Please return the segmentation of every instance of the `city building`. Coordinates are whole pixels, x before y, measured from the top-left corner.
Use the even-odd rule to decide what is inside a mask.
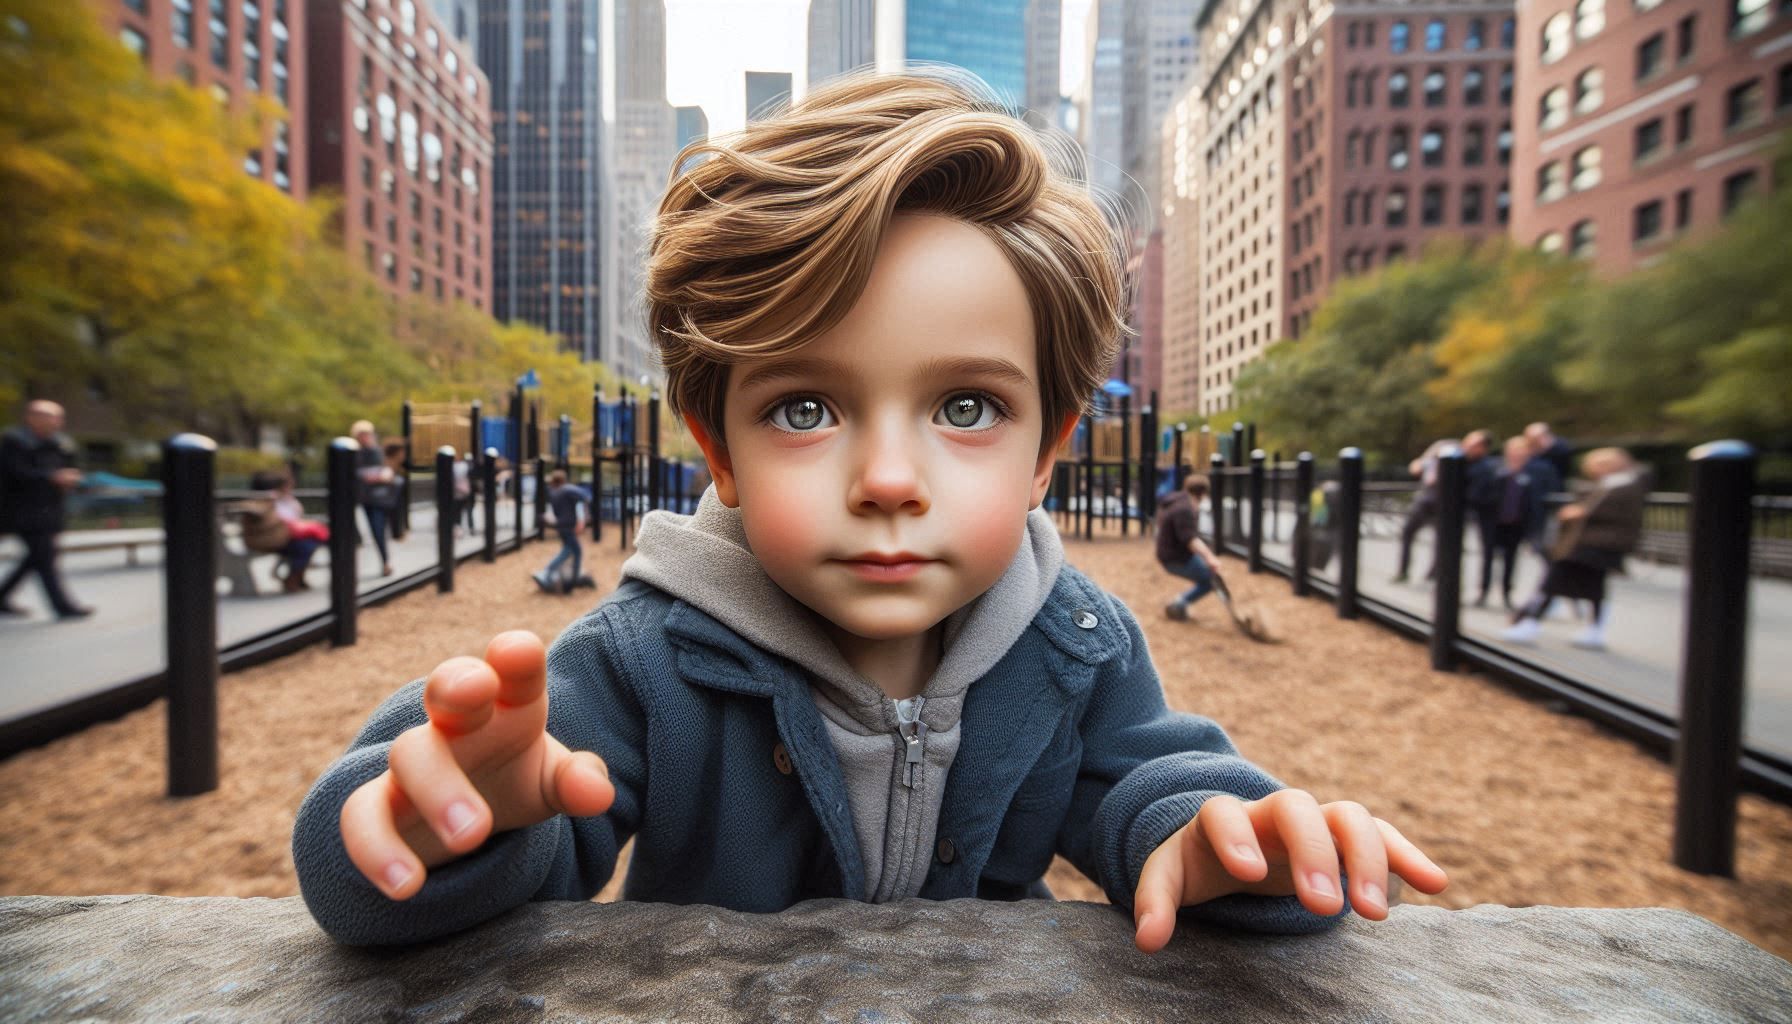
[[[492,279],[492,311],[498,320],[529,323],[557,336],[565,347],[589,361],[599,359],[603,303],[600,281],[601,222],[600,37],[599,0],[583,0],[527,11],[525,5],[499,0],[479,0],[476,30],[480,64],[490,76],[495,148],[492,194],[494,223],[489,269]]]
[[[1062,0],[1028,0],[1024,16],[1026,31],[1026,70],[1025,119],[1035,127],[1054,126],[1060,97],[1062,9]]]
[[[1136,0],[1125,7],[1122,153],[1126,171],[1137,183],[1153,209],[1161,203],[1158,144],[1160,125],[1197,60],[1195,21],[1200,0]]]
[[[430,9],[411,0],[311,0],[308,7],[309,143],[309,188],[338,190],[343,198],[342,225],[345,246],[393,295],[416,294],[442,301],[462,300],[481,310],[490,310],[492,125],[487,80],[463,45],[444,34]]]
[[[666,98],[666,29],[664,0],[604,0],[612,19],[603,41],[603,129],[601,195],[603,206],[601,261],[598,273],[603,290],[600,345],[595,356],[631,382],[662,375],[646,324],[644,299],[646,258],[652,221],[670,177],[676,152],[676,114]]]
[[[745,71],[745,105],[748,124],[759,120],[789,103],[792,93],[792,73],[786,72]]]
[[[307,144],[306,13],[304,0],[107,0],[99,9],[110,30],[158,76],[180,79],[243,111],[258,96],[270,98],[285,108],[286,116],[271,126],[261,147],[245,155],[245,171],[302,200],[308,189]]]
[[[980,77],[1008,107],[1019,110],[1029,98],[1027,63],[1029,31],[1026,19],[1028,0],[979,0],[975,4],[957,0],[882,0],[878,5],[878,62],[880,69],[889,69],[888,54],[893,48],[899,60],[942,62],[965,68]]]
[[[1302,336],[1333,282],[1416,252],[1433,236],[1476,238],[1505,234],[1508,216],[1515,19],[1511,3],[1447,0],[1416,7],[1366,0],[1206,0],[1199,17],[1200,67],[1178,104],[1169,173],[1180,178],[1178,201],[1165,203],[1187,238],[1166,246],[1165,376],[1169,391],[1193,363],[1198,412],[1209,414],[1231,408],[1236,375],[1277,339]],[[1172,277],[1199,273],[1194,357],[1177,348],[1191,343],[1191,328],[1173,309],[1187,295]]]
[[[700,106],[680,106],[675,108],[675,148],[680,151],[693,142],[707,140],[709,133],[708,118]]]
[[[1792,5],[1768,0],[1536,0],[1519,11],[1517,58],[1518,76],[1512,234],[1516,242],[1590,258],[1601,275],[1617,275],[1655,258],[1677,238],[1719,225],[1744,198],[1767,188],[1775,146],[1792,120]]]
[[[875,63],[875,28],[876,0],[811,0],[808,11],[807,76],[808,89],[812,89],[827,79],[851,70]]]
[[[1088,163],[1090,181],[1107,195],[1136,203],[1137,197],[1129,193],[1123,143],[1125,95],[1125,0],[1093,0],[1088,9],[1085,26],[1084,76],[1074,96],[1080,108],[1080,140]]]

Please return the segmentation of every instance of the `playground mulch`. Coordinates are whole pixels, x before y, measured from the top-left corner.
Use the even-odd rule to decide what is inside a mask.
[[[1248,576],[1234,559],[1224,566],[1234,593],[1261,610],[1283,642],[1256,644],[1235,630],[1212,599],[1195,606],[1191,622],[1169,622],[1161,606],[1180,586],[1155,566],[1147,542],[1110,535],[1066,544],[1071,561],[1125,601],[1141,620],[1171,706],[1212,717],[1224,726],[1242,753],[1288,785],[1309,789],[1321,802],[1354,799],[1397,826],[1448,872],[1452,884],[1438,897],[1403,888],[1400,901],[1459,908],[1481,904],[1680,908],[1703,916],[1782,957],[1792,957],[1792,809],[1746,794],[1738,807],[1736,879],[1701,876],[1680,870],[1670,860],[1675,781],[1668,763],[1625,740],[1476,675],[1433,672],[1424,647],[1367,622],[1340,622],[1324,601],[1293,599],[1280,579]],[[525,574],[550,558],[554,545],[540,543],[491,565],[468,563],[449,597],[424,589],[362,614],[358,645],[336,651],[322,645],[220,680],[220,788],[201,797],[165,797],[164,706],[160,703],[0,763],[0,895],[137,893],[282,897],[297,893],[289,847],[294,812],[314,778],[337,756],[382,697],[451,654],[479,654],[493,632],[524,627],[550,639],[593,604],[591,591],[568,599],[540,595]],[[1102,900],[1096,888],[1061,860],[1047,879],[1061,898]],[[607,592],[623,560],[612,534],[587,562]],[[598,899],[616,898],[621,871]]]

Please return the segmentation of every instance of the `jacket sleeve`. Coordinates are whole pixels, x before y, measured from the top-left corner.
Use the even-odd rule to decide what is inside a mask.
[[[422,679],[408,683],[379,707],[346,753],[315,782],[296,815],[292,850],[303,899],[321,928],[335,940],[349,945],[394,945],[427,941],[469,928],[532,900],[590,900],[612,875],[620,847],[638,826],[645,781],[646,726],[644,714],[630,687],[613,640],[615,607],[606,605],[569,628],[551,647],[548,656],[549,732],[572,750],[594,750],[605,760],[617,798],[607,813],[593,817],[557,816],[532,826],[496,834],[471,854],[431,869],[421,890],[408,901],[392,901],[361,875],[347,856],[338,825],[342,806],[353,791],[386,770],[390,744],[402,731],[425,722]]]
[[[8,479],[18,482],[42,482],[52,479],[56,467],[41,464],[31,457],[30,449],[12,432],[8,430],[0,441],[0,481]]]
[[[1145,860],[1158,846],[1189,822],[1209,797],[1226,793],[1248,802],[1287,787],[1241,756],[1221,727],[1208,717],[1169,710],[1138,623],[1122,602],[1109,597],[1131,644],[1102,665],[1080,724],[1083,753],[1071,807],[1059,839],[1059,852],[1102,887],[1111,902],[1130,909]],[[1295,934],[1319,931],[1333,926],[1349,912],[1348,880],[1344,878],[1344,905],[1334,916],[1321,916],[1303,907],[1297,896],[1229,895],[1181,910],[1182,917],[1257,932]]]

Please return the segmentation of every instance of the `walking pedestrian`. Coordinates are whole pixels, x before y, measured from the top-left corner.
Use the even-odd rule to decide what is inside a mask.
[[[583,488],[569,483],[565,471],[555,469],[548,475],[547,484],[550,488],[549,502],[554,526],[562,545],[561,549],[541,572],[531,576],[543,590],[555,593],[567,593],[588,579],[582,575],[582,547],[580,531],[580,510],[588,504],[591,495]],[[570,571],[562,571],[569,563]]]
[[[1484,461],[1492,440],[1491,432],[1484,430],[1474,430],[1459,442],[1443,439],[1433,442],[1424,453],[1409,464],[1409,472],[1422,482],[1411,504],[1401,530],[1399,564],[1392,582],[1403,583],[1408,580],[1412,546],[1421,530],[1436,523],[1442,505],[1438,488],[1439,458],[1452,445],[1458,445],[1469,468],[1465,514],[1473,504],[1476,484],[1475,467]],[[1430,580],[1436,577],[1436,556],[1434,551],[1431,565],[1424,578]]]
[[[36,572],[49,604],[60,621],[91,616],[94,609],[77,603],[67,593],[58,573],[56,538],[66,525],[65,496],[79,485],[83,475],[75,465],[75,445],[62,430],[66,418],[61,404],[38,399],[27,404],[22,425],[9,429],[0,440],[0,535],[16,532],[25,548],[25,556],[0,585],[0,615],[21,616],[27,613],[8,600],[27,574]]]
[[[1479,594],[1475,604],[1485,608],[1490,594],[1493,566],[1497,555],[1502,560],[1501,589],[1504,607],[1510,612],[1513,608],[1512,594],[1516,561],[1521,544],[1540,533],[1544,519],[1544,478],[1529,467],[1534,453],[1531,442],[1522,435],[1506,439],[1500,463],[1478,506],[1482,541],[1482,561]]]
[[[387,463],[379,444],[373,424],[365,419],[352,424],[351,434],[360,446],[357,462],[358,498],[381,559],[383,576],[390,576],[395,572],[390,557],[387,534],[390,516],[397,502],[396,473]]]
[[[1156,545],[1155,554],[1161,566],[1171,574],[1188,580],[1194,585],[1164,607],[1166,616],[1175,621],[1188,621],[1188,607],[1213,589],[1213,567],[1218,559],[1199,537],[1199,510],[1209,491],[1209,478],[1201,474],[1192,474],[1186,479],[1183,489],[1170,496],[1158,510],[1155,521]]]
[[[1561,530],[1551,552],[1553,556],[1539,592],[1515,615],[1511,626],[1501,634],[1503,640],[1523,644],[1535,644],[1540,632],[1540,621],[1556,597],[1590,602],[1592,613],[1588,626],[1571,641],[1575,646],[1595,650],[1605,649],[1605,630],[1609,622],[1609,604],[1606,599],[1606,578],[1609,572],[1623,570],[1623,557],[1635,549],[1640,539],[1648,491],[1647,473],[1621,448],[1602,448],[1591,451],[1583,458],[1583,472],[1594,482],[1589,494],[1560,510]]]
[[[463,534],[463,523],[466,530],[473,529],[472,509],[474,497],[472,457],[471,453],[467,453],[453,462],[452,479],[454,502],[454,534],[457,538]]]

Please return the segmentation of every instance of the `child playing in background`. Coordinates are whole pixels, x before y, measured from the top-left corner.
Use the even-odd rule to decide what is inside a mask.
[[[565,471],[556,469],[549,474],[547,481],[550,491],[548,502],[553,517],[554,527],[562,545],[561,549],[541,572],[533,574],[532,578],[545,592],[569,594],[574,587],[590,580],[581,574],[582,550],[580,530],[581,510],[589,500],[589,494],[584,488],[569,483]]]
[[[1057,449],[1113,362],[1127,307],[1122,243],[1058,148],[981,91],[944,73],[842,77],[732,139],[689,146],[657,213],[647,275],[648,310],[672,405],[703,449],[714,480],[693,516],[648,513],[618,588],[545,651],[531,633],[500,633],[481,658],[451,658],[392,696],[314,787],[297,814],[292,852],[305,902],[328,934],[353,944],[418,942],[467,928],[530,900],[587,900],[611,878],[622,843],[635,840],[623,898],[770,912],[819,896],[863,900],[1050,897],[1042,878],[1059,853],[1133,914],[1138,948],[1153,953],[1168,943],[1182,907],[1197,919],[1268,932],[1326,929],[1348,910],[1384,919],[1390,870],[1428,894],[1444,889],[1445,874],[1391,825],[1353,801],[1321,803],[1248,762],[1211,718],[1168,710],[1142,631],[1126,607],[1069,565],[1043,500]]]

